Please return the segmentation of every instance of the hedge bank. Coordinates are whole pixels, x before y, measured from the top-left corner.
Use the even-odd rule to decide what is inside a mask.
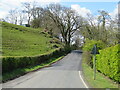
[[[61,48],[57,49],[56,49],[52,51],[45,54],[34,56],[25,56],[21,57],[23,56],[18,57],[20,56],[15,57],[11,56],[13,57],[1,57],[2,59],[2,72],[3,74],[9,72],[10,72],[19,68],[23,68],[32,66],[39,65],[43,63],[47,62],[51,59],[50,58],[58,57],[66,53],[68,53],[65,49]]]
[[[99,51],[99,54],[96,55],[96,64],[97,70],[110,78],[117,82],[120,82],[120,45],[118,44],[114,46],[108,47],[106,47],[106,46],[103,42],[99,40],[100,41],[90,40],[86,40],[86,42],[84,46],[83,47],[83,52],[84,50],[83,57],[84,61],[90,66],[93,67],[93,57],[92,57],[93,55],[91,53],[93,46],[96,44]]]

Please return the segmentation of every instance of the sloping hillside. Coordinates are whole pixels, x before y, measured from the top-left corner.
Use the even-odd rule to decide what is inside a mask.
[[[26,56],[37,55],[45,53],[59,47],[60,46],[60,42],[55,38],[50,38],[50,35],[44,32],[43,33],[43,29],[35,29],[22,26],[12,24],[4,22],[2,22],[2,50],[3,48],[2,52],[3,56]],[[57,41],[57,43],[52,42],[54,41]]]

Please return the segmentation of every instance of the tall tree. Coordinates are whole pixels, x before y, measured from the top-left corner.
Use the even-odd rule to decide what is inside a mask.
[[[50,4],[46,9],[47,16],[48,14],[49,16],[53,21],[58,28],[62,36],[66,46],[70,46],[71,40],[71,39],[76,31],[82,26],[82,19],[84,19],[77,14],[76,13],[75,11],[70,8],[64,7],[58,4]]]
[[[98,11],[100,14],[98,18],[99,22],[101,23],[102,21],[102,26],[105,31],[106,20],[110,19],[110,15],[108,14],[109,13],[103,10],[101,12],[100,10]]]
[[[43,8],[35,6],[33,6],[32,13],[33,19],[36,19],[40,17],[43,13]]]
[[[100,14],[98,18],[98,22],[101,23],[102,23],[101,31],[100,36],[103,37],[103,39],[102,37],[103,42],[107,43],[107,39],[108,39],[107,35],[106,26],[107,23],[110,18],[110,16],[107,12],[103,10],[101,12],[100,10],[98,11]]]
[[[17,24],[18,20],[18,10],[16,9],[12,9],[14,10],[10,10],[8,16],[6,18],[7,21],[14,24]]]
[[[33,11],[33,8],[36,6],[32,3],[30,2],[25,2],[21,4],[24,5],[22,6],[26,8],[22,11],[27,14],[27,19],[29,20],[27,20],[29,27],[30,25],[30,21],[32,17],[33,13],[32,15]]]
[[[21,10],[19,10],[18,15],[19,20],[18,18],[19,22],[18,20],[20,26],[21,25],[24,23],[22,22],[26,20],[26,16],[24,12]]]

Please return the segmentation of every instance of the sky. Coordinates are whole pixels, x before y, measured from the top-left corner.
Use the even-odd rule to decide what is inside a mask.
[[[0,18],[5,18],[9,11],[9,10],[17,8],[20,8],[21,7],[21,3],[24,2],[31,2],[36,1],[40,4],[38,5],[45,6],[46,4],[53,3],[61,3],[59,4],[63,5],[67,7],[70,7],[78,12],[80,15],[85,16],[86,13],[90,13],[94,15],[98,15],[98,10],[104,10],[108,12],[111,16],[113,16],[118,13],[118,0],[83,0],[85,1],[81,0],[0,0]]]

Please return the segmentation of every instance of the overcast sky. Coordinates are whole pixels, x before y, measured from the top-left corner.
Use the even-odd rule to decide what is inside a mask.
[[[24,2],[31,2],[35,1],[39,3],[40,6],[45,6],[46,4],[53,3],[59,3],[67,7],[70,7],[76,10],[80,15],[85,16],[86,13],[90,13],[94,15],[96,15],[99,13],[96,11],[100,10],[104,10],[108,12],[113,16],[118,13],[118,9],[117,4],[119,0],[84,0],[84,3],[83,0],[0,0],[0,18],[5,18],[5,17],[8,13],[8,11],[12,9],[19,8],[21,7],[21,3]]]

